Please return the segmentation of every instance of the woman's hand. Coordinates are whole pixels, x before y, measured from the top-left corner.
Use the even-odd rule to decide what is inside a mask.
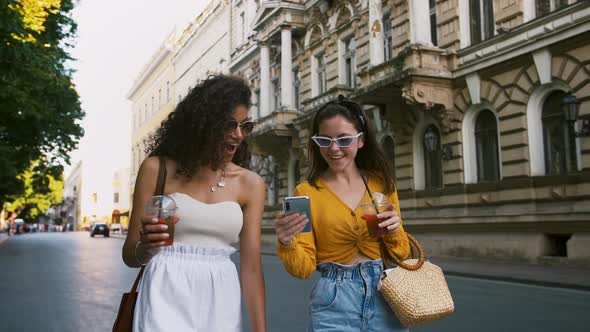
[[[387,228],[389,234],[393,234],[396,233],[400,225],[401,220],[396,211],[394,203],[387,209],[387,210],[383,212],[378,214],[377,216],[380,220],[388,218],[377,225],[382,228]]]
[[[302,231],[309,221],[305,214],[294,213],[289,215],[279,214],[277,219],[275,220],[274,225],[278,238],[282,245],[286,246],[290,245],[294,236]]]
[[[151,257],[157,254],[160,250],[160,248],[166,245],[165,240],[169,238],[168,227],[166,224],[159,224],[158,219],[150,216],[142,216],[142,223],[140,231],[140,241],[145,253]]]

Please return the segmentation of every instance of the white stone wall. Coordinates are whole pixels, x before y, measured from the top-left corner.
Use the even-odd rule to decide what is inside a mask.
[[[187,95],[189,89],[195,86],[197,82],[206,78],[209,74],[224,73],[229,73],[230,47],[230,28],[227,23],[230,19],[230,6],[226,5],[224,1],[216,1],[220,2],[210,14],[200,22],[200,25],[191,36],[180,44],[177,52],[173,60],[173,64],[175,67],[175,87],[177,102],[179,102],[178,95],[182,98]]]

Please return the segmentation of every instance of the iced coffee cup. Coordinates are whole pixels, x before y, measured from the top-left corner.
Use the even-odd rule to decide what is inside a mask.
[[[391,204],[386,201],[382,201],[377,203],[371,203],[361,204],[361,208],[363,212],[363,219],[366,221],[368,230],[370,236],[378,238],[387,235],[389,232],[386,227],[379,227],[379,223],[380,223],[388,219],[388,217],[382,218],[377,217],[378,214],[386,211],[391,210]]]
[[[174,241],[174,234],[175,224],[178,219],[176,215],[177,211],[177,207],[175,201],[170,196],[164,195],[157,196],[153,196],[148,204],[145,209],[145,215],[152,218],[157,218],[159,224],[164,224],[168,226],[167,232],[170,236],[164,241],[166,246],[172,245]]]

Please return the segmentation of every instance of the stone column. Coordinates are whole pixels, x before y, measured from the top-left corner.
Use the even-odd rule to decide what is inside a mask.
[[[370,62],[371,66],[375,66],[382,63],[384,60],[384,38],[383,23],[382,19],[383,17],[383,13],[381,1],[369,1],[369,11],[370,33],[369,41],[370,45]]]
[[[293,102],[293,80],[292,57],[292,40],[291,27],[286,25],[281,27],[281,103],[283,107],[289,110],[294,109]]]
[[[264,43],[260,45],[260,99],[259,104],[261,117],[267,116],[271,113],[270,106],[270,59],[269,46]]]
[[[411,40],[412,45],[417,43],[432,46],[433,44],[431,39],[430,28],[429,2],[425,0],[421,1],[409,1],[410,11]]]

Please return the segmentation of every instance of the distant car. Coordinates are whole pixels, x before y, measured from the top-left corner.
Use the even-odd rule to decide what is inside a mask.
[[[121,224],[119,223],[113,223],[112,225],[111,223],[110,229],[113,233],[116,232],[123,233],[123,228]]]
[[[107,225],[103,223],[97,223],[93,225],[90,231],[90,236],[93,237],[98,234],[102,235],[105,237],[109,237],[109,229]]]

